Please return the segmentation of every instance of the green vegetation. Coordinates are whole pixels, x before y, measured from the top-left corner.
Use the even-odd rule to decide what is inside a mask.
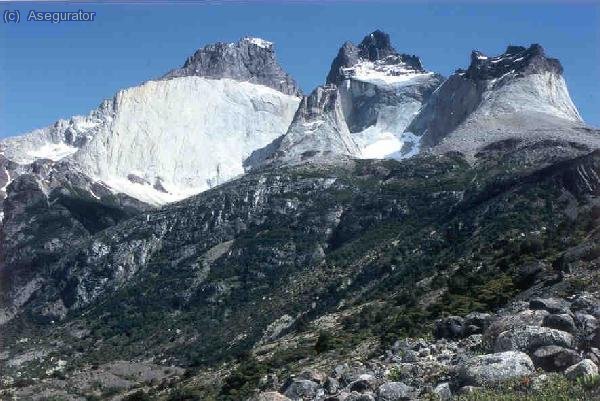
[[[510,382],[497,387],[480,390],[458,397],[458,401],[588,401],[600,399],[600,376],[582,378],[574,382],[568,381],[563,375],[553,374],[536,386],[528,379]]]

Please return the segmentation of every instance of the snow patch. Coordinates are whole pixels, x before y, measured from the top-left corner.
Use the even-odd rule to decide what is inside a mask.
[[[102,180],[114,193],[123,193],[144,202],[154,206],[158,206],[169,203],[175,202],[197,194],[207,189],[207,187],[199,188],[181,188],[169,187],[166,193],[155,189],[152,185],[132,182],[125,178],[114,177],[114,178]]]
[[[53,161],[57,161],[77,152],[78,148],[64,143],[50,143],[45,145],[35,150],[29,151],[28,154],[30,156],[34,159],[49,159]]]
[[[273,43],[260,38],[252,37],[245,37],[243,40],[262,48],[269,49],[273,46]]]
[[[366,159],[394,159],[399,160],[411,157],[419,153],[420,147],[420,140],[421,138],[409,132],[405,132],[400,134],[386,132],[381,134],[379,138],[361,149],[361,158]]]
[[[386,64],[383,59],[375,62],[369,61],[362,61],[351,67],[341,69],[344,76],[348,78],[381,86],[390,86],[399,87],[420,82],[430,77],[435,73],[429,72],[423,72],[417,71],[401,63],[397,64]]]

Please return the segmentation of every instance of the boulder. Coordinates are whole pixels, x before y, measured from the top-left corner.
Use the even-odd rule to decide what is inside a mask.
[[[578,295],[576,299],[572,303],[572,310],[593,314],[597,311],[600,306],[600,300],[588,293],[584,293]]]
[[[480,386],[497,384],[507,380],[531,375],[534,371],[534,365],[529,356],[523,352],[513,351],[504,352],[477,356],[470,359],[458,367],[457,376],[459,382],[463,385]]]
[[[324,384],[324,388],[327,393],[331,395],[331,394],[336,394],[339,388],[339,383],[337,379],[331,377],[327,377]]]
[[[360,376],[368,373],[364,365],[356,363],[357,364],[347,364],[339,365],[334,368],[332,376],[338,379],[342,385],[346,386],[352,382],[358,380]]]
[[[468,336],[475,334],[480,334],[490,325],[492,318],[491,314],[485,313],[476,312],[472,312],[465,316],[464,325],[464,335]]]
[[[290,399],[283,395],[277,392],[262,392],[255,396],[250,399],[250,401],[290,401]]]
[[[377,393],[377,401],[399,401],[410,400],[414,393],[414,389],[401,382],[387,382],[380,386]]]
[[[367,393],[364,394],[360,393],[352,392],[348,397],[343,400],[346,401],[375,401],[375,397],[371,394]]]
[[[305,370],[296,376],[297,379],[300,379],[309,380],[320,384],[324,383],[326,376],[323,374],[315,370]]]
[[[284,386],[283,394],[287,397],[294,401],[299,400],[313,399],[317,394],[319,387],[317,383],[311,380],[293,378],[287,382]]]
[[[528,309],[513,315],[504,316],[494,321],[484,332],[482,341],[485,348],[493,349],[497,338],[502,332],[518,328],[522,328],[526,326],[539,326],[543,323],[543,319],[550,313],[544,310],[530,310]]]
[[[440,401],[450,401],[452,398],[452,392],[449,383],[441,383],[437,385],[433,391],[437,396],[439,400]]]
[[[366,375],[362,375],[359,379],[354,381],[348,385],[349,390],[353,392],[357,392],[361,393],[369,391],[374,390],[375,380],[373,376],[365,374]]]
[[[573,333],[576,331],[576,327],[574,319],[568,314],[550,314],[545,317],[543,322],[543,326],[560,330],[571,333]]]
[[[563,347],[551,345],[538,348],[533,354],[532,359],[536,367],[538,367],[546,371],[555,372],[562,371],[568,367],[577,363],[582,359],[575,351]]]
[[[535,310],[545,310],[551,313],[556,314],[560,314],[569,313],[569,309],[568,304],[564,300],[556,298],[535,298],[530,301],[529,305],[530,309]]]
[[[574,380],[580,377],[587,376],[593,376],[598,375],[598,366],[589,359],[585,359],[570,367],[565,370],[565,376],[569,379]]]
[[[575,323],[578,328],[580,333],[585,337],[590,339],[593,337],[594,333],[599,327],[598,319],[592,315],[583,313],[576,313],[575,318]]]
[[[446,318],[440,319],[435,322],[434,335],[437,338],[456,339],[464,337],[465,327],[465,319],[459,316],[450,316]]]
[[[530,352],[542,346],[555,345],[570,348],[573,346],[573,336],[569,333],[563,331],[545,327],[533,326],[524,326],[526,327],[516,328],[500,333],[495,342],[494,348],[495,352],[511,351],[509,350],[518,351]]]

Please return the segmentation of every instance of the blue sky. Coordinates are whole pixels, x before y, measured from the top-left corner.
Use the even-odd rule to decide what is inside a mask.
[[[0,23],[0,137],[18,134],[76,114],[85,114],[118,90],[159,76],[171,69],[179,66],[198,48],[215,41],[234,41],[246,35],[259,36],[275,42],[279,61],[307,93],[323,82],[338,48],[346,39],[357,43],[366,34],[379,28],[389,33],[398,51],[420,55],[426,68],[449,76],[455,69],[468,66],[470,50],[477,49],[489,54],[502,53],[508,44],[542,43],[548,55],[561,59],[572,96],[587,123],[600,127],[600,2],[570,4],[538,4],[521,5],[514,3],[450,5],[446,2],[422,4],[386,2],[297,2],[285,4],[274,2],[221,4],[179,3],[115,4],[80,3],[69,4],[1,3],[2,10],[20,10],[22,18],[29,10],[84,10],[97,12],[96,22],[55,24],[22,21],[18,24]]]

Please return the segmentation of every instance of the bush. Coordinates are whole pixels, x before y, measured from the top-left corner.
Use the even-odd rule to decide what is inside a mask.
[[[326,331],[320,331],[315,347],[316,352],[320,354],[337,348],[341,345],[341,341],[330,333]]]
[[[150,401],[151,399],[149,395],[143,391],[139,390],[135,392],[130,394],[123,398],[123,401]]]

